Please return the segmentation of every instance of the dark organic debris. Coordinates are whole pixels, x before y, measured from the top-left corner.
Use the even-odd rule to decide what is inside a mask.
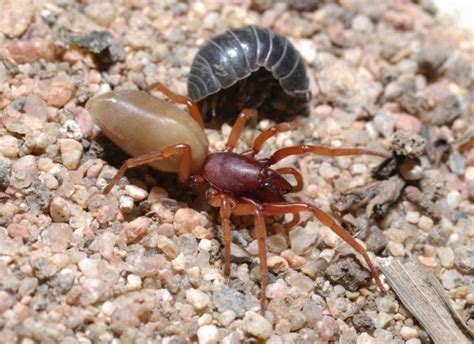
[[[329,265],[326,270],[326,274],[332,282],[342,285],[345,288],[350,291],[357,291],[361,286],[365,285],[370,281],[371,277],[370,272],[363,267],[352,255],[351,255],[341,257],[337,260]]]
[[[441,217],[441,213],[437,206],[431,201],[427,195],[421,192],[417,187],[413,186],[407,186],[405,190],[405,196],[408,200],[416,205],[424,211],[428,215],[435,220],[439,220]]]

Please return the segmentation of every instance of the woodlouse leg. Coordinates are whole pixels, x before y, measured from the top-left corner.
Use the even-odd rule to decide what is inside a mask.
[[[167,158],[179,153],[183,154],[180,165],[179,172],[179,180],[184,183],[189,179],[191,172],[192,155],[190,145],[186,144],[179,144],[175,145],[169,146],[159,152],[155,152],[126,160],[104,190],[104,194],[109,193],[113,187],[128,169],[151,163],[160,160]]]
[[[253,215],[255,219],[255,226],[258,244],[258,248],[259,254],[261,279],[260,300],[260,311],[263,316],[266,308],[266,298],[267,276],[267,267],[266,244],[266,230],[263,213],[258,205],[253,202],[249,203],[239,203],[231,210],[234,214],[239,216],[244,215]]]
[[[311,153],[324,156],[335,157],[339,156],[362,155],[369,155],[376,156],[384,158],[389,158],[389,155],[379,152],[362,149],[350,148],[333,148],[321,146],[303,145],[298,146],[287,147],[277,150],[268,160],[270,165],[271,165],[289,156],[294,155],[298,155],[306,153]]]
[[[235,147],[240,136],[244,126],[247,120],[252,117],[256,116],[257,110],[247,108],[242,110],[235,122],[233,126],[227,142],[225,151],[232,152]]]
[[[276,171],[280,174],[289,174],[293,175],[296,181],[296,185],[292,187],[291,193],[292,192],[298,192],[302,190],[304,185],[303,180],[303,178],[299,171],[293,168],[287,167],[283,168],[276,169]]]
[[[283,202],[285,203],[262,204],[261,207],[265,215],[279,215],[287,213],[293,213],[303,211],[311,211],[322,223],[328,227],[346,242],[360,254],[361,254],[369,268],[373,276],[377,286],[381,292],[385,291],[377,271],[371,261],[365,249],[344,229],[338,224],[335,221],[331,216],[313,205],[301,202]]]
[[[197,104],[190,99],[185,96],[179,95],[173,92],[169,89],[159,82],[157,82],[149,86],[149,89],[153,89],[159,91],[165,95],[171,100],[176,103],[186,105],[190,114],[197,123],[204,129],[204,125],[203,120],[200,112],[197,106]]]
[[[271,127],[259,134],[255,139],[252,148],[241,154],[246,156],[253,157],[260,151],[264,143],[269,139],[274,136],[278,133],[285,132],[296,128],[298,126],[294,123],[282,123]]]

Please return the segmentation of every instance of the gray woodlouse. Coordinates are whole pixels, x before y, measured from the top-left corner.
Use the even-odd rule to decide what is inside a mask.
[[[198,104],[201,114],[207,119],[217,115],[233,118],[244,108],[254,108],[261,114],[278,119],[285,119],[297,115],[303,115],[309,113],[308,104],[311,97],[306,67],[300,54],[287,38],[274,32],[270,29],[252,25],[240,28],[231,29],[210,39],[197,53],[192,64],[188,80],[188,94],[191,99]]]

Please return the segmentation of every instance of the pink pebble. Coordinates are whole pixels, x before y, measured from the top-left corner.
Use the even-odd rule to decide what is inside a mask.
[[[406,114],[399,113],[394,115],[394,125],[395,129],[402,130],[407,130],[412,131],[418,133],[421,131],[422,125],[421,121],[417,118],[413,116]]]

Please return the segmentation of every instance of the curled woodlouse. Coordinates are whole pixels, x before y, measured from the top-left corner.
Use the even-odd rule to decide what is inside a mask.
[[[192,64],[188,80],[188,94],[191,99],[198,104],[201,113],[206,119],[216,115],[234,117],[244,108],[255,108],[259,113],[278,118],[287,118],[291,116],[308,113],[308,103],[311,97],[306,67],[300,54],[288,39],[267,28],[252,25],[247,27],[231,29],[210,39],[197,53]]]
[[[299,223],[299,212],[310,212],[356,250],[364,259],[371,271],[380,290],[384,290],[376,270],[363,247],[328,214],[312,204],[288,199],[286,194],[303,190],[303,176],[292,167],[272,169],[272,165],[289,156],[310,153],[326,156],[371,155],[386,158],[385,154],[362,149],[340,148],[332,148],[310,145],[300,145],[282,148],[274,152],[270,157],[263,159],[256,158],[266,141],[279,133],[290,130],[294,127],[287,123],[280,123],[264,131],[256,137],[250,149],[241,153],[234,152],[245,123],[258,113],[253,109],[243,109],[237,118],[229,136],[224,152],[209,153],[206,135],[202,129],[202,120],[196,104],[187,98],[173,93],[158,82],[152,86],[165,94],[176,103],[187,105],[194,121],[181,109],[141,91],[128,91],[112,92],[93,99],[88,103],[87,107],[105,134],[125,151],[137,156],[126,161],[104,190],[107,194],[129,168],[147,164],[159,170],[178,172],[180,181],[191,186],[200,184],[207,188],[206,197],[210,205],[219,209],[225,247],[225,261],[224,272],[226,279],[230,282],[231,215],[240,216],[249,215],[254,217],[258,244],[261,278],[260,300],[262,313],[265,309],[267,276],[266,231],[264,216],[279,216],[292,213],[293,219],[282,226],[289,228]],[[292,175],[296,181],[296,185],[290,184],[283,176],[288,174]]]

